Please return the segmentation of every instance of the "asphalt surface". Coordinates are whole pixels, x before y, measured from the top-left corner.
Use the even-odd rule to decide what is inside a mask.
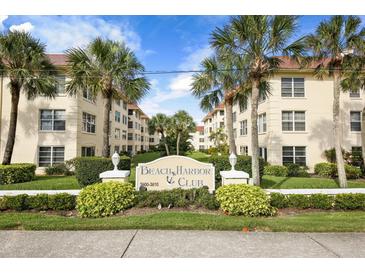
[[[365,233],[282,233],[260,232],[205,231],[132,230],[120,230],[116,231],[0,231],[0,258],[22,258],[26,257],[35,258],[55,257],[68,258],[104,258],[108,257],[117,258],[195,258],[199,257],[214,258],[237,258],[241,257],[252,258],[262,257],[285,258],[301,257],[310,258],[365,257]]]

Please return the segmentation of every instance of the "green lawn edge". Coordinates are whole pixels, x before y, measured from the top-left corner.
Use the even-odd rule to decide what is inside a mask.
[[[261,231],[284,232],[365,232],[365,213],[362,211],[333,212],[327,211],[322,212],[308,213],[271,217],[263,217],[257,218],[234,216],[230,216],[202,213],[180,212],[163,212],[150,214],[131,216],[116,216],[104,218],[89,218],[69,217],[39,213],[26,213],[6,212],[0,213],[0,230],[109,230],[132,229],[175,230],[218,230],[241,231],[243,227],[247,227],[251,230]]]

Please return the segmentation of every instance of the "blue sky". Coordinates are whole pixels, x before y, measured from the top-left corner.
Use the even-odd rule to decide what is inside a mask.
[[[163,70],[185,70],[198,69],[200,61],[211,54],[208,41],[212,31],[215,27],[223,26],[230,18],[226,16],[0,16],[0,31],[20,29],[29,31],[47,45],[47,52],[58,53],[63,52],[68,48],[76,46],[83,46],[96,36],[123,41],[132,49],[133,49],[148,71]],[[149,116],[158,112],[162,112],[170,115],[180,109],[187,110],[198,123],[205,114],[199,109],[199,101],[191,96],[189,89],[191,78],[190,74],[167,74],[162,75],[148,75],[152,85],[150,92],[140,103],[141,107]],[[312,31],[318,23],[325,17],[319,16],[302,16],[299,20],[300,28],[297,33],[297,37]]]

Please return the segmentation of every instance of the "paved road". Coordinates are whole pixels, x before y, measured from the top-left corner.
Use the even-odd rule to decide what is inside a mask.
[[[150,257],[154,258],[161,257],[181,257],[185,258],[194,257],[313,257],[317,258],[332,257],[365,257],[365,233],[273,233],[257,232],[253,233],[208,231],[168,231],[146,230],[123,230],[119,231],[0,231],[0,257],[108,257],[137,258]]]

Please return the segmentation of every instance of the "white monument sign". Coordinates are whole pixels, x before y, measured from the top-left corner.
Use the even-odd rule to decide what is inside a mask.
[[[208,187],[210,192],[215,191],[215,170],[212,164],[200,162],[191,158],[182,156],[178,156],[168,156],[160,158],[148,163],[139,163],[136,169],[136,188],[138,191],[141,187],[145,187],[148,190],[167,190],[175,188],[189,189],[194,188],[199,188],[204,186]]]

